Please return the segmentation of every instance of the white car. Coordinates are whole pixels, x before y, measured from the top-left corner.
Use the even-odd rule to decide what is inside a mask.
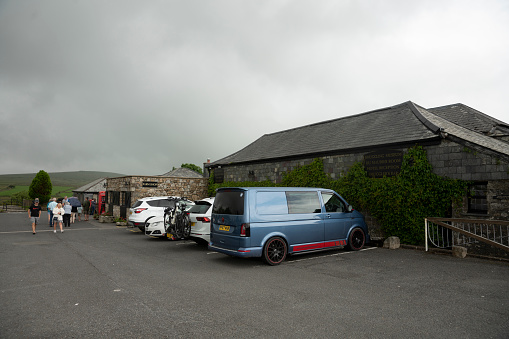
[[[160,216],[164,216],[164,209],[167,207],[173,207],[175,203],[170,199],[179,197],[165,196],[160,196],[158,197],[148,197],[137,200],[135,204],[130,208],[130,214],[128,220],[129,224],[134,227],[138,227],[141,231],[145,232],[145,224],[146,220],[150,217]]]
[[[215,198],[213,197],[196,201],[194,206],[193,206],[188,210],[190,218],[191,224],[191,230],[190,237],[197,242],[201,242],[205,241],[208,243],[210,240],[210,223],[211,219],[212,207]]]
[[[164,208],[162,215],[157,215],[151,216],[147,218],[144,224],[144,229],[145,235],[153,237],[162,237],[166,238],[167,236],[165,227],[164,222]],[[184,203],[186,206],[185,211],[189,210],[194,204],[194,202],[187,200],[182,200],[177,203],[178,204]],[[175,207],[175,201],[172,201],[171,207]]]

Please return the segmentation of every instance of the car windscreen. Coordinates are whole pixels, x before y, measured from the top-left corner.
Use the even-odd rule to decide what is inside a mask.
[[[207,212],[211,205],[210,203],[206,202],[202,202],[198,201],[196,204],[191,207],[188,211],[189,213],[204,214]]]
[[[219,191],[216,195],[213,206],[213,209],[212,213],[217,214],[242,215],[244,214],[244,205],[245,191],[236,190],[232,191],[228,191]]]

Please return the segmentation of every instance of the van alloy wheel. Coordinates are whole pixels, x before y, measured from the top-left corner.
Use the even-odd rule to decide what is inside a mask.
[[[268,240],[264,247],[263,252],[263,257],[266,262],[270,265],[277,265],[284,261],[286,257],[287,253],[287,247],[286,243],[281,237],[275,237]]]
[[[350,234],[348,243],[347,248],[350,250],[356,251],[362,249],[365,243],[365,236],[364,231],[360,228],[355,228]]]

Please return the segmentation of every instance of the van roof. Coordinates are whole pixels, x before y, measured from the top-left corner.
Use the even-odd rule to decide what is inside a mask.
[[[218,191],[237,189],[249,191],[247,190],[269,191],[315,191],[319,190],[324,191],[333,191],[330,189],[321,188],[301,187],[221,187],[223,188],[218,188],[217,191]]]

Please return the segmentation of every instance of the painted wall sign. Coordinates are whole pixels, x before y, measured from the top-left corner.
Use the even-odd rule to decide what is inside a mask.
[[[403,160],[403,152],[396,150],[385,149],[369,153],[364,156],[364,165],[367,172],[370,177],[378,178],[394,176],[400,173],[401,169],[401,165]]]
[[[158,182],[156,181],[143,181],[142,183],[142,187],[158,187]]]

